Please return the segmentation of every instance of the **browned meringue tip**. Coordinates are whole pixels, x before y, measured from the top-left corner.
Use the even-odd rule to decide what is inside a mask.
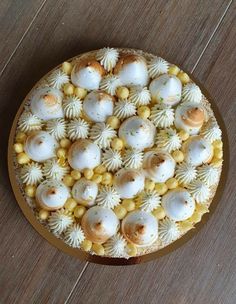
[[[74,72],[76,73],[80,70],[87,67],[91,67],[98,72],[101,76],[105,75],[106,71],[105,70],[99,62],[93,57],[86,57],[88,58],[83,58],[77,61],[75,64],[74,68]]]
[[[123,56],[122,54],[116,65],[114,69],[114,74],[118,74],[122,68],[123,66],[124,65],[135,62],[141,61],[146,62],[144,57],[140,56],[141,55],[129,54],[124,54]]]
[[[47,94],[43,96],[43,97],[45,104],[49,105],[47,106],[52,106],[56,104],[57,104],[57,99],[55,95],[51,94]]]
[[[196,107],[193,108],[188,110],[186,113],[186,118],[183,114],[182,119],[185,123],[187,125],[191,127],[201,127],[205,119],[205,114],[203,110],[203,109]]]

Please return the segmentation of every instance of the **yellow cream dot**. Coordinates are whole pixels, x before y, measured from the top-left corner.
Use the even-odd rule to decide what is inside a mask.
[[[60,158],[66,158],[67,156],[67,150],[64,148],[59,148],[57,151],[57,157]]]
[[[114,212],[118,218],[118,219],[122,219],[126,216],[127,212],[126,208],[124,206],[120,205],[119,205],[114,208]]]
[[[73,178],[73,179],[78,180],[81,178],[81,174],[80,171],[76,170],[72,170],[71,173],[70,173]]]
[[[164,183],[157,183],[155,186],[155,190],[157,191],[159,195],[164,195],[168,190],[168,188],[166,184]]]
[[[85,98],[87,94],[87,90],[83,88],[77,87],[76,87],[74,91],[74,93],[79,99],[83,99]]]
[[[129,256],[136,256],[137,254],[137,249],[135,245],[130,243],[128,244],[127,245],[127,252]]]
[[[115,150],[119,150],[118,151],[122,150],[122,149],[124,145],[123,141],[119,138],[114,138],[111,143],[111,147]]]
[[[95,244],[95,242],[92,246],[92,251],[93,249],[94,253],[100,256],[103,256],[105,253],[104,247],[100,244]]]
[[[151,181],[153,180],[145,179],[145,190],[150,191],[154,190],[155,186],[155,182]]]
[[[124,99],[128,98],[129,94],[129,92],[128,88],[124,87],[118,87],[116,91],[116,94],[119,99]]]
[[[154,210],[153,209],[152,213],[156,218],[160,220],[164,218],[166,214],[165,213],[165,209],[164,211],[163,207],[160,206],[158,207]]]
[[[69,62],[63,62],[62,67],[62,71],[68,75],[70,75],[72,70],[72,64]]]
[[[111,173],[107,172],[105,172],[102,176],[102,184],[104,185],[108,185],[112,184],[113,176]]]
[[[178,184],[178,183],[177,179],[173,178],[171,178],[167,180],[166,183],[166,184],[169,189],[173,189],[177,188]]]
[[[28,185],[25,187],[25,191],[26,195],[32,198],[35,197],[36,189],[36,187],[32,185]]]
[[[190,80],[190,79],[187,73],[186,73],[182,71],[180,71],[177,76],[182,83],[183,84],[185,84],[189,82]]]
[[[77,201],[76,203],[75,199],[71,198],[68,198],[64,206],[67,210],[72,211],[73,211],[76,206],[77,206]]]
[[[175,75],[176,76],[180,71],[179,67],[175,66],[177,65],[173,65],[169,67],[168,72],[170,75]]]
[[[30,159],[26,153],[22,152],[18,154],[17,157],[17,162],[22,165],[25,164],[29,163],[30,161]]]
[[[94,174],[92,178],[92,182],[93,181],[98,184],[101,183],[103,178],[101,174]]]
[[[64,90],[64,94],[67,95],[72,95],[74,92],[74,86],[72,84],[68,83],[66,85],[65,83],[63,90]]]
[[[222,149],[218,148],[215,148],[214,151],[214,157],[218,159],[221,159],[223,157],[223,153]]]
[[[89,180],[93,177],[94,173],[92,169],[85,168],[87,169],[84,169],[83,173],[85,178]]]
[[[87,252],[91,250],[92,246],[92,242],[89,240],[86,239],[82,242],[81,247],[82,249]]]
[[[42,209],[39,211],[39,218],[42,220],[46,220],[47,219],[49,215],[49,211]]]
[[[149,107],[147,106],[140,106],[138,109],[137,114],[138,112],[139,117],[144,118],[142,119],[147,119],[150,115],[151,112]]]
[[[22,132],[18,132],[20,133],[17,133],[16,138],[16,142],[19,143],[24,143],[27,137],[28,136],[24,133]]]
[[[85,206],[79,205],[80,206],[76,206],[74,209],[74,216],[78,218],[81,218],[84,214],[86,211],[86,210]]]
[[[94,172],[98,174],[102,174],[106,172],[106,167],[104,165],[101,165],[97,166],[94,170]]]
[[[178,150],[177,150],[173,152],[172,155],[172,156],[176,162],[182,162],[184,159],[184,155],[182,151]]]
[[[135,202],[131,199],[124,199],[122,202],[123,207],[129,212],[135,210]]]
[[[185,132],[187,131],[181,130],[178,134],[181,139],[181,140],[186,141],[189,137],[189,133]]]
[[[15,143],[14,145],[14,149],[16,153],[20,153],[23,152],[24,149],[22,144],[20,143]]]
[[[120,121],[118,117],[114,116],[110,116],[107,120],[107,124],[108,124],[114,129],[118,129],[120,126]]]
[[[73,186],[75,182],[74,178],[70,175],[65,175],[63,179],[63,182],[66,186],[71,187]]]
[[[63,148],[68,149],[71,145],[71,141],[69,139],[65,138],[63,139],[61,139],[60,142],[60,146]]]

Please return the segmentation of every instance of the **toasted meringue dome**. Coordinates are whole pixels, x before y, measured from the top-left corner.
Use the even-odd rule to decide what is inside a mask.
[[[37,187],[36,192],[36,200],[40,207],[47,210],[54,210],[62,208],[68,198],[69,198],[70,194],[68,188],[61,182],[54,180],[46,180]]]
[[[63,118],[59,118],[59,119],[48,120],[46,124],[46,131],[50,134],[57,140],[59,140],[66,137],[66,122]]]
[[[118,171],[115,175],[114,180],[114,184],[118,193],[119,193],[121,198],[123,199],[127,198],[127,199],[135,197],[136,195],[144,189],[144,181],[145,179],[143,174],[141,171],[134,169],[129,169],[123,168]]]
[[[127,243],[123,236],[119,233],[118,233],[112,237],[104,244],[105,252],[106,254],[115,258],[115,257],[119,258],[123,257],[127,258],[128,256],[126,249]]]
[[[149,118],[153,123],[156,127],[161,128],[165,128],[169,127],[173,124],[174,120],[174,111],[171,107],[161,104],[156,104],[155,106],[151,108],[151,114]]]
[[[57,212],[52,212],[50,216],[49,215],[48,224],[49,226],[51,231],[56,235],[59,235],[64,231],[73,223],[73,219],[71,215],[66,211],[63,209],[59,210],[55,211]]]
[[[200,136],[192,136],[194,137],[190,137],[183,145],[182,148],[185,155],[185,161],[190,163],[195,166],[198,166],[204,163],[208,163],[211,159],[213,155],[213,150],[212,146],[209,141]]]
[[[205,164],[198,168],[197,172],[198,174],[198,178],[207,185],[210,186],[212,186],[218,183],[219,177],[219,169],[216,167],[215,167],[212,165]]]
[[[23,166],[23,167],[21,170],[21,178],[24,184],[25,183],[27,185],[35,185],[42,181],[43,177],[42,169],[40,165],[37,163],[32,162]]]
[[[149,104],[151,100],[151,96],[149,91],[147,88],[147,87],[138,86],[134,86],[130,88],[129,100],[133,102],[135,105],[140,106]]]
[[[133,149],[127,149],[125,152],[123,160],[124,164],[126,168],[138,169],[139,168],[142,166],[143,159],[143,155],[144,155],[142,151],[137,150]]]
[[[138,247],[142,247],[151,245],[154,241],[155,242],[158,236],[158,222],[154,216],[146,212],[142,211],[134,211],[130,213],[123,219],[121,228],[124,236],[128,241],[134,244]]]
[[[122,160],[121,153],[118,151],[110,149],[108,149],[103,153],[102,160],[102,164],[106,167],[108,171],[115,171],[122,167]]]
[[[193,102],[196,103],[200,103],[202,99],[202,94],[200,89],[196,84],[192,83],[188,83],[183,87],[182,96],[183,101]]]
[[[166,181],[168,179],[174,176],[175,166],[176,164],[174,160],[169,153],[163,151],[159,151],[154,150],[150,151],[149,151],[144,154],[144,158],[143,167],[146,177],[152,180],[157,183],[162,183]]]
[[[164,74],[154,79],[150,84],[149,89],[153,100],[158,103],[162,103],[166,105],[174,106],[174,105],[178,104],[181,99],[182,87],[181,81],[175,76],[173,75]]]
[[[39,89],[35,91],[34,95],[32,96],[30,105],[32,113],[42,120],[48,120],[52,119],[61,118],[63,117],[62,100],[62,92],[57,89],[53,88],[46,87],[44,88],[39,88]]]
[[[144,191],[141,196],[142,201],[139,208],[143,211],[150,212],[157,208],[160,204],[160,197],[156,190],[152,190],[154,191]]]
[[[24,132],[34,131],[41,130],[42,126],[42,120],[30,112],[26,111],[24,111],[20,117],[18,123],[19,129]]]
[[[123,85],[130,86],[134,86],[138,85],[142,86],[146,86],[149,80],[147,66],[145,58],[139,55],[127,54],[121,57],[116,65],[114,69],[114,74],[118,76],[120,79]]]
[[[162,74],[166,74],[168,72],[169,64],[167,61],[160,57],[156,57],[152,59],[148,62],[148,69],[149,75],[153,78],[154,78],[161,75]]]
[[[119,221],[114,212],[110,209],[104,208],[99,206],[95,206],[89,209],[88,209],[84,216],[83,216],[81,224],[86,237],[86,238],[94,243],[100,243],[100,244],[104,243],[110,238],[114,235],[115,235],[119,227]]]
[[[196,167],[189,163],[183,162],[179,164],[178,164],[176,168],[175,175],[176,179],[180,182],[179,183],[186,185],[193,181],[197,176],[197,172]]]
[[[87,168],[92,169],[99,165],[101,162],[101,151],[99,147],[96,144],[89,140],[85,139],[79,139],[70,146],[68,153],[68,161],[70,165],[73,169],[80,170],[86,169]]]
[[[166,245],[174,241],[179,238],[180,234],[179,228],[177,223],[167,218],[166,218],[159,222],[159,236],[162,242]]]
[[[120,127],[119,132],[119,136],[124,142],[127,147],[130,147],[134,149],[143,150],[146,148],[150,148],[154,145],[154,141],[156,130],[155,126],[154,126],[150,120],[140,118],[140,117],[135,116],[129,118],[124,121]]]
[[[116,102],[114,110],[114,115],[118,117],[120,119],[124,119],[129,117],[135,115],[136,111],[136,107],[134,103],[126,99],[124,100],[120,100],[117,102]]]
[[[176,188],[178,189],[171,190],[166,193],[162,198],[162,205],[165,210],[165,212],[170,219],[176,221],[183,221],[187,219],[192,216],[193,213],[195,208],[195,202],[188,191],[182,188]]]
[[[221,140],[222,136],[222,132],[219,127],[216,121],[212,119],[210,119],[203,127],[201,131],[201,135],[211,143],[216,140]]]
[[[69,121],[67,128],[68,136],[71,140],[82,139],[84,139],[88,137],[89,131],[89,124],[83,119],[80,118],[76,119],[75,117],[75,119]]]
[[[95,202],[98,192],[98,186],[95,182],[88,180],[84,178],[79,179],[74,185],[72,189],[72,195],[75,200],[79,203],[86,206],[92,206],[96,203]]]
[[[78,97],[74,96],[68,96],[63,102],[63,106],[64,112],[66,117],[71,119],[72,118],[78,118],[80,115],[82,108],[82,103],[80,99]]]
[[[120,197],[115,188],[110,186],[102,186],[104,187],[100,188],[99,193],[96,200],[97,205],[105,208],[112,209],[120,203]]]
[[[90,139],[100,147],[100,148],[105,149],[109,147],[112,139],[113,138],[116,136],[116,131],[109,126],[104,123],[97,123],[93,125],[90,131]]]
[[[61,166],[58,162],[58,160],[54,158],[46,161],[43,166],[43,172],[44,176],[48,179],[62,180],[62,179],[69,171],[69,167],[67,166]]]
[[[106,47],[99,50],[98,51],[96,55],[96,58],[99,62],[100,60],[101,65],[109,72],[114,68],[118,60],[119,54],[117,50],[113,48]]]
[[[58,145],[56,140],[48,132],[42,131],[35,131],[37,132],[33,133],[27,137],[24,147],[24,149],[26,153],[31,159],[35,161],[42,162],[55,156],[55,152],[56,148]]]
[[[210,197],[210,190],[208,186],[200,180],[198,179],[197,179],[193,181],[188,185],[188,189],[192,196],[196,201],[198,204],[202,204],[206,202]]]
[[[57,89],[61,89],[63,85],[69,82],[69,78],[67,74],[66,74],[62,71],[58,69],[58,70],[53,71],[49,76],[48,79],[47,79],[50,86]]]
[[[81,243],[83,242],[85,238],[84,233],[79,224],[73,224],[68,227],[64,233],[64,241],[69,245],[74,248],[80,248]]]
[[[114,108],[113,101],[113,97],[110,95],[102,91],[93,91],[86,96],[83,103],[83,109],[87,117],[94,122],[105,122],[107,118],[113,114],[113,106]]]
[[[176,128],[181,130],[182,129],[189,133],[190,135],[194,135],[198,134],[198,133],[206,119],[206,115],[205,110],[202,106],[195,103],[183,103],[176,108],[175,115],[175,126]]]
[[[121,86],[121,82],[119,78],[117,76],[113,75],[108,75],[104,77],[103,78],[100,83],[100,89],[106,92],[111,95],[115,95],[116,93],[116,89]]]
[[[72,70],[71,76],[71,80],[74,85],[88,90],[97,90],[99,87],[101,79],[105,72],[104,68],[97,61],[92,58],[82,58],[84,59],[79,59],[79,60],[75,65]]]
[[[166,130],[160,130],[160,131],[157,135],[157,147],[166,151],[170,153],[175,150],[179,149],[181,146],[181,140],[175,129],[169,128],[164,129]]]

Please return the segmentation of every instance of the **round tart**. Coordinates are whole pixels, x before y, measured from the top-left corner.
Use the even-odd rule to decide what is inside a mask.
[[[128,259],[159,251],[182,237],[200,221],[204,213],[208,212],[220,180],[223,158],[222,134],[210,104],[197,84],[178,67],[159,57],[138,50],[109,48],[108,47],[78,56],[64,63],[45,76],[30,93],[24,102],[24,110],[19,114],[13,148],[15,174],[25,200],[30,207],[36,219],[53,234],[63,242],[75,250],[110,258]]]

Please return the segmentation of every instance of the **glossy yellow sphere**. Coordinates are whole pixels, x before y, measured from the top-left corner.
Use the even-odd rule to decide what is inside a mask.
[[[168,188],[169,189],[174,189],[178,187],[178,182],[176,178],[171,178],[166,181],[166,185]]]
[[[68,198],[64,206],[65,208],[66,209],[70,211],[73,211],[76,206],[77,206],[77,201],[76,203],[75,199],[71,198]]]
[[[127,252],[129,256],[136,256],[137,254],[137,249],[135,245],[130,243],[127,245]]]
[[[69,175],[65,175],[63,179],[63,182],[66,186],[71,187],[73,186],[75,182],[74,178],[70,175],[68,174]]]
[[[92,245],[92,249],[94,252],[95,253],[100,256],[103,256],[105,253],[104,247],[100,244],[93,243],[95,244]]]
[[[23,144],[19,143],[15,143],[14,146],[14,150],[16,153],[20,153],[23,152],[24,149]]]
[[[137,114],[138,112],[138,116],[144,119],[146,119],[150,116],[151,112],[150,108],[147,106],[140,106],[138,109]]]
[[[127,211],[129,212],[135,210],[135,202],[131,199],[125,199],[122,201],[122,205],[126,210]]]
[[[108,124],[114,129],[118,129],[120,126],[120,121],[118,117],[114,116],[110,116],[107,120],[107,124]]]
[[[151,180],[147,179],[145,179],[145,190],[150,191],[154,190],[155,186],[155,182]]]
[[[36,187],[32,185],[27,185],[25,188],[25,192],[27,196],[32,198],[35,197],[36,189]]]
[[[116,90],[116,94],[119,99],[127,99],[129,95],[129,89],[125,87],[118,87]]]
[[[71,173],[70,173],[74,180],[79,180],[81,178],[81,174],[80,171],[76,170],[72,170]]]
[[[103,178],[101,174],[97,174],[97,173],[93,175],[92,180],[93,181],[98,184],[101,183]]]
[[[18,154],[17,157],[17,162],[22,165],[25,164],[29,163],[30,161],[30,159],[26,153],[22,152]]]
[[[172,156],[177,163],[182,162],[183,162],[184,158],[184,155],[182,151],[178,150],[177,150],[173,152],[172,155]]]
[[[113,211],[114,211],[114,212],[118,218],[118,219],[122,219],[126,216],[127,212],[126,208],[124,206],[120,205],[119,205],[115,207]]]
[[[119,151],[122,150],[123,146],[124,148],[124,144],[122,140],[123,139],[118,138],[114,138],[111,143],[111,147],[115,150]]]
[[[93,177],[94,173],[92,169],[87,169],[89,168],[85,169],[84,169],[83,173],[85,178],[89,180]]]
[[[176,76],[180,71],[179,67],[175,66],[177,65],[173,65],[169,67],[168,72],[170,75],[175,75]]]
[[[63,139],[61,139],[60,142],[60,146],[63,148],[68,149],[71,145],[71,141],[69,139],[65,138]]]
[[[91,250],[92,246],[92,242],[89,240],[86,239],[82,242],[81,247],[82,249],[87,252]]]
[[[186,73],[182,71],[180,71],[177,76],[182,83],[183,84],[187,84],[190,80],[190,79],[187,73]]]
[[[155,186],[155,190],[157,191],[159,195],[164,195],[168,190],[168,188],[166,184],[164,183],[157,183]]]
[[[67,95],[73,95],[74,91],[74,86],[72,84],[68,83],[66,85],[65,83],[63,90],[64,90],[64,94]]]
[[[49,216],[49,211],[42,209],[39,211],[39,218],[42,220],[46,220]]]
[[[86,211],[86,210],[85,206],[79,205],[80,206],[76,206],[74,209],[74,216],[78,218],[81,218],[84,214]]]
[[[97,166],[94,170],[94,172],[98,174],[102,174],[106,172],[106,167],[104,165],[101,165]]]
[[[72,70],[72,64],[69,62],[63,62],[62,67],[62,71],[68,75],[70,75]]]
[[[108,185],[112,184],[113,176],[111,173],[107,172],[105,172],[102,176],[102,182],[100,182],[104,185]]]
[[[74,93],[79,99],[83,99],[85,98],[87,94],[87,90],[83,88],[77,87],[76,87],[74,91]]]
[[[164,218],[166,214],[165,213],[165,209],[164,211],[163,207],[160,206],[158,207],[154,210],[153,209],[152,213],[158,220],[160,220]]]

